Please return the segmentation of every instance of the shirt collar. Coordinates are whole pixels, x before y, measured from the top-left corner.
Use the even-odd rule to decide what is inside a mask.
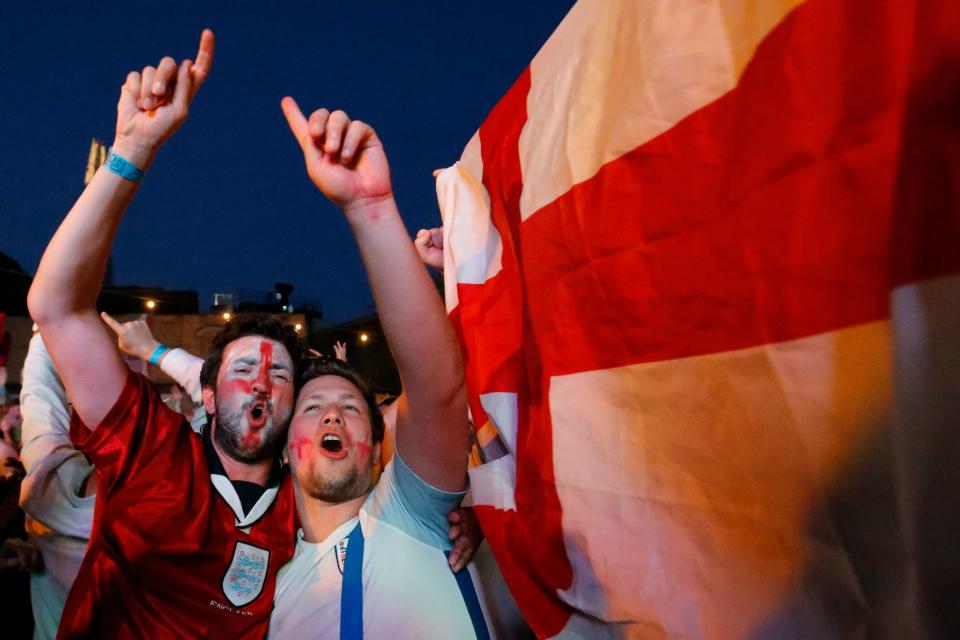
[[[227,476],[225,469],[213,444],[212,439],[212,428],[209,423],[201,431],[204,444],[204,450],[209,472],[211,476],[216,475]],[[274,462],[265,488],[271,488],[279,485],[280,479],[285,466],[280,457],[274,459]]]
[[[235,526],[245,530],[261,518],[271,506],[279,491],[279,484],[285,467],[279,459],[275,461],[267,484],[261,496],[249,511],[245,512],[235,487],[226,474],[224,467],[213,445],[208,428],[204,428],[202,435],[211,484],[235,515]]]

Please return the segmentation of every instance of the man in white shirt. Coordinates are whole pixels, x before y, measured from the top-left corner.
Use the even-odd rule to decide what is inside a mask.
[[[387,161],[380,140],[367,124],[349,119],[342,111],[315,110],[308,121],[290,97],[281,103],[290,127],[303,150],[310,178],[327,197],[342,208],[360,249],[385,335],[396,362],[405,391],[398,401],[395,454],[374,488],[374,466],[379,459],[384,424],[365,382],[344,363],[329,358],[305,366],[287,442],[301,526],[294,558],[280,573],[270,628],[270,638],[328,637],[333,638],[489,638],[489,633],[471,569],[454,575],[447,564],[447,513],[459,502],[465,489],[469,437],[462,365],[457,341],[438,294],[417,255],[393,199]]]

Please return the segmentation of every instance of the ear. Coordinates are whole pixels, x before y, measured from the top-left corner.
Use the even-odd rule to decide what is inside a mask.
[[[214,387],[209,386],[204,386],[202,389],[202,397],[205,410],[209,415],[216,415],[216,404]]]
[[[371,487],[375,485],[379,480],[380,477],[383,472],[383,467],[381,455],[381,449],[382,451],[381,443],[375,443],[372,452],[372,475],[371,480],[372,482]],[[295,482],[294,485],[299,484]]]

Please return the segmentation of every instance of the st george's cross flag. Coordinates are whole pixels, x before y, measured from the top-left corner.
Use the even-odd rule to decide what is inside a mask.
[[[504,451],[469,473],[477,514],[518,605],[539,637],[734,638],[934,637],[960,629],[960,553],[956,552],[960,484],[960,2],[944,0],[579,0],[436,185],[444,224],[446,302],[462,343],[473,419],[482,445],[496,440]]]

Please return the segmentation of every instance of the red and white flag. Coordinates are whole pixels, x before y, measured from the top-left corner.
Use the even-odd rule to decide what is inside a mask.
[[[495,429],[509,453],[470,471],[482,525],[521,610],[540,637],[747,638],[917,637],[960,628],[955,596],[960,586],[955,515],[960,493],[960,208],[960,2],[946,0],[580,0],[471,139],[459,162],[439,175],[437,191],[443,215],[447,307],[463,342],[472,416],[484,442]]]

